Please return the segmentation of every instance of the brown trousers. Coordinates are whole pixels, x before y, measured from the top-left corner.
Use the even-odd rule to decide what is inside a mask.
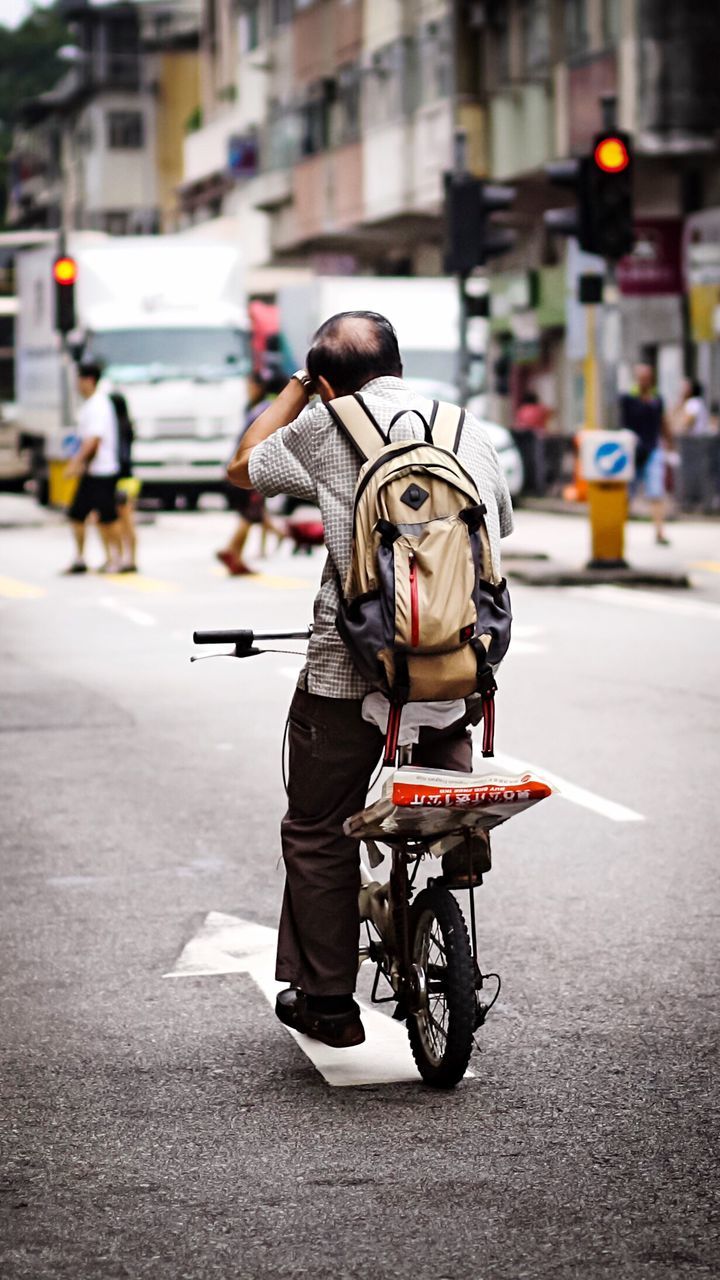
[[[276,977],[312,995],[340,995],[354,992],[358,967],[359,923],[358,901],[360,882],[358,841],[342,834],[345,818],[365,807],[368,786],[383,749],[383,736],[377,727],[362,719],[361,700],[320,697],[297,688],[290,708],[288,809],[281,826],[286,883],[279,929]],[[469,772],[472,768],[472,738],[463,724],[444,730],[423,729],[413,753],[413,764]]]

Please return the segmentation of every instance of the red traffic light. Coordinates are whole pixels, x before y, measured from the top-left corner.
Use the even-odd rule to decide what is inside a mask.
[[[73,285],[77,277],[77,263],[73,258],[66,256],[62,256],[55,260],[53,267],[53,277],[57,284],[64,285]]]
[[[614,174],[623,172],[629,165],[630,159],[627,147],[623,139],[615,135],[610,135],[601,139],[597,143],[594,150],[594,156],[595,164],[605,173]]]

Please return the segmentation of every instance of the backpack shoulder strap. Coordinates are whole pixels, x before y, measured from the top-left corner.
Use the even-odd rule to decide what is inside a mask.
[[[355,394],[334,399],[325,405],[336,424],[353,446],[364,462],[379,452],[387,443],[387,438],[361,396]]]
[[[456,405],[445,402],[437,402],[433,403],[433,410],[430,421],[433,444],[457,455],[465,422],[465,410]]]

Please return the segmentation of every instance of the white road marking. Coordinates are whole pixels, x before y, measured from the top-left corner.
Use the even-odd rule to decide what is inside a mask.
[[[117,601],[113,596],[102,596],[99,601],[102,606],[116,613],[120,616],[140,626],[153,626],[157,624],[157,619],[147,612]]]
[[[702,619],[713,622],[720,622],[720,606],[709,602],[694,600],[680,599],[670,595],[609,585],[568,588],[566,594],[578,596],[600,603],[625,608],[634,608],[648,611]]]
[[[480,756],[474,760],[479,771],[490,768],[495,764],[519,773],[530,772],[535,773],[548,783],[565,799],[615,822],[633,822],[644,821],[644,815],[616,802],[607,799],[568,781],[542,766],[533,764],[523,759],[497,752],[490,762]]]
[[[209,912],[198,932],[184,947],[173,970],[163,976],[169,978],[208,976],[231,973],[249,973],[271,1005],[284,984],[277,982],[274,976],[277,931],[221,912]],[[362,1004],[362,1016],[367,1038],[363,1045],[339,1051],[287,1029],[330,1086],[351,1087],[418,1081],[419,1075],[411,1054],[405,1026]]]

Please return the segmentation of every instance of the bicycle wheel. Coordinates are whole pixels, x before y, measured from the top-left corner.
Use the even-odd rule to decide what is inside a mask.
[[[407,1018],[408,1034],[414,1059],[424,1082],[438,1088],[452,1088],[461,1080],[467,1068],[472,1048],[476,1001],[473,960],[465,921],[456,900],[446,888],[436,886],[422,890],[413,906],[411,916],[411,952],[413,963],[424,971],[426,988],[421,1009]]]

